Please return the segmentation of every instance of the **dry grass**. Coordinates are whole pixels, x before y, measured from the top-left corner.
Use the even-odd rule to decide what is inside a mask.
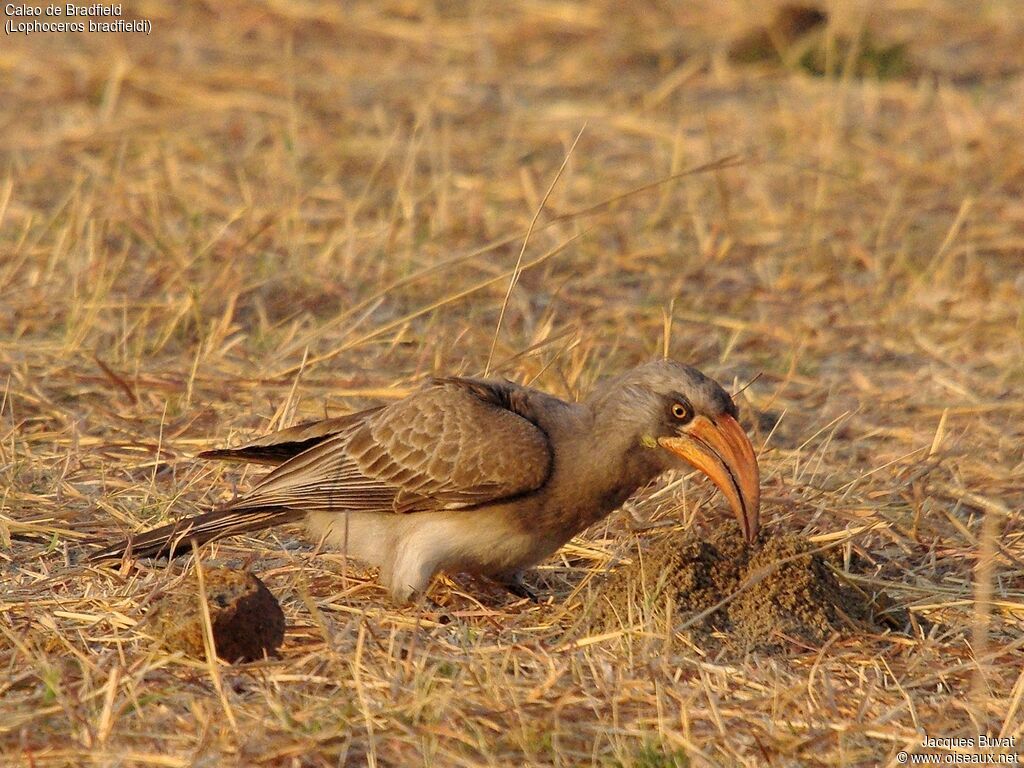
[[[897,82],[811,77],[797,69],[731,66],[722,51],[752,23],[746,3],[347,3],[131,4],[155,25],[151,37],[87,35],[7,37],[0,51],[3,84],[0,244],[0,765],[675,765],[876,765],[929,736],[1024,735],[1024,385],[1022,361],[1024,231],[1024,27],[1016,0],[973,3],[892,1],[871,23],[882,37],[908,41],[919,70]],[[740,398],[761,446],[768,530],[805,532],[865,559],[859,582],[931,624],[913,636],[851,633],[782,654],[719,659],[633,606],[620,631],[593,634],[586,619],[599,591],[594,575],[637,550],[633,518],[618,512],[542,567],[533,580],[550,601],[535,607],[463,578],[435,583],[431,604],[396,610],[367,573],[314,550],[292,528],[211,547],[210,560],[253,566],[283,602],[289,626],[282,659],[244,666],[210,665],[157,651],[137,624],[151,595],[190,575],[158,563],[119,573],[76,563],[79,539],[141,528],[207,506],[252,481],[252,473],[192,462],[191,453],[306,418],[345,412],[398,394],[426,373],[482,371],[525,233],[577,133],[587,126],[536,223],[495,344],[492,371],[575,397],[601,376],[668,351],[738,387],[760,373]],[[723,505],[703,483],[670,479],[638,500],[638,518],[713,526]],[[735,154],[740,161],[591,207],[691,167]],[[859,2],[835,0],[834,27],[855,34],[865,18]]]

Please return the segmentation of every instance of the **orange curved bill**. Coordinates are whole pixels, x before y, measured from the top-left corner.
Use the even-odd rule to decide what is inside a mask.
[[[713,420],[703,416],[696,417],[684,435],[659,438],[659,444],[703,473],[719,488],[730,504],[748,543],[754,543],[760,528],[759,509],[760,497],[758,464],[752,445],[737,421],[729,415],[724,414]]]

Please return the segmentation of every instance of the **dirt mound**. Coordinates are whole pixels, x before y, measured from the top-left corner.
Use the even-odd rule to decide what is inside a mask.
[[[670,603],[680,625],[709,612],[687,627],[705,643],[724,642],[747,649],[781,649],[796,644],[818,646],[837,631],[878,629],[872,607],[872,598],[836,575],[828,560],[807,541],[795,535],[764,536],[752,547],[746,547],[738,526],[729,523],[700,538],[665,535],[648,540],[632,563],[609,573],[594,613],[603,626],[622,626],[630,601],[637,601],[647,611],[662,611]]]

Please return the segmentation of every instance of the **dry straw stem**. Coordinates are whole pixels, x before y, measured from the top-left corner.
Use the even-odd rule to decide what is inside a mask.
[[[674,765],[880,765],[929,736],[1024,735],[1024,528],[1024,337],[1023,21],[1016,0],[911,2],[830,2],[829,34],[905,42],[914,67],[903,79],[857,78],[833,55],[834,77],[812,77],[796,63],[737,66],[724,55],[729,42],[772,16],[771,4],[697,3],[255,3],[132,5],[125,12],[152,20],[152,36],[42,35],[6,37],[0,56],[4,87],[0,193],[0,766]],[[849,631],[814,649],[720,657],[673,630],[693,617],[644,615],[640,602],[621,606],[622,626],[599,631],[590,624],[602,573],[636,552],[636,537],[665,523],[711,530],[726,510],[703,481],[669,477],[554,556],[528,578],[543,602],[520,602],[466,576],[439,578],[426,602],[396,609],[366,571],[285,528],[205,548],[204,562],[253,567],[281,600],[289,623],[281,658],[235,667],[182,658],[154,647],[141,620],[154,594],[194,584],[193,560],[101,570],[80,560],[83,537],[112,537],[206,508],[251,485],[257,471],[193,462],[194,452],[259,434],[274,424],[340,414],[401,395],[427,375],[483,372],[492,342],[494,371],[575,398],[629,365],[665,354],[698,364],[732,389],[760,374],[737,398],[761,457],[766,527],[840,547],[852,581],[869,596],[882,591],[920,625],[909,633]],[[536,221],[514,288],[508,283],[539,203],[583,124],[587,125]]]
[[[522,247],[516,260],[515,267],[511,275],[506,293],[500,308],[497,322],[484,368],[484,375],[489,374],[494,353],[501,327],[508,305],[509,299],[517,283],[522,271],[522,262],[531,236],[543,211],[546,204],[571,157],[573,152],[585,130],[585,126],[580,130],[569,149],[560,167],[552,180],[531,221],[524,238]]]

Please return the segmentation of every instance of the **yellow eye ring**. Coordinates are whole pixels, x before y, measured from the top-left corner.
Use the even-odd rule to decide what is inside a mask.
[[[689,420],[692,416],[690,409],[682,403],[676,401],[671,408],[671,412],[673,417],[681,421]]]

